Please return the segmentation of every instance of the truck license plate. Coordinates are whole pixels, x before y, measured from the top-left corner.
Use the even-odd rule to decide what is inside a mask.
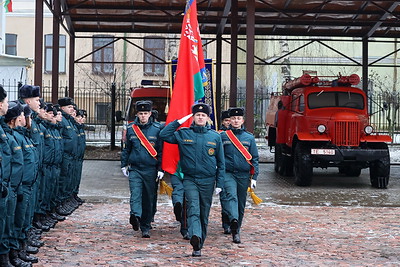
[[[335,150],[333,149],[311,149],[311,154],[314,155],[335,155]]]

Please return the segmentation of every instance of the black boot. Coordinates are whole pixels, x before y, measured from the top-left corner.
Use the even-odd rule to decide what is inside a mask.
[[[6,254],[1,254],[0,257],[0,267],[12,267],[14,266],[10,263],[9,258],[9,257],[8,253]]]
[[[139,229],[140,222],[140,218],[136,216],[133,214],[131,214],[130,217],[130,224],[131,224],[134,231],[138,231]]]
[[[176,220],[180,222],[182,219],[182,204],[180,202],[176,202],[174,206],[174,213]]]
[[[30,262],[26,262],[19,258],[17,250],[11,249],[9,255],[10,262],[13,266],[20,267],[31,267],[32,265],[32,263]]]
[[[32,235],[28,235],[27,241],[29,246],[36,247],[38,248],[43,246],[44,244],[44,242],[38,239],[37,239]],[[34,252],[33,254],[35,254]]]
[[[81,204],[85,203],[85,200],[81,199],[77,194],[74,194],[74,197],[76,201],[77,201],[79,205],[83,205]]]
[[[54,219],[55,219],[59,221],[64,221],[66,219],[65,216],[63,216],[57,213],[55,208],[53,208],[50,212],[50,216]]]
[[[32,225],[36,228],[40,229],[46,232],[48,232],[50,229],[50,227],[46,225],[43,224],[41,220],[42,216],[43,215],[35,213],[34,216],[33,222]]]
[[[26,240],[22,240],[20,244],[21,244],[21,249],[18,254],[19,258],[23,260],[29,262],[36,263],[38,262],[38,258],[34,256],[30,255],[31,254],[35,254],[39,252],[38,248],[29,246]]]

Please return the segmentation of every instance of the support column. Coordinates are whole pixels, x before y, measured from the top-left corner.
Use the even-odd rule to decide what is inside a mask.
[[[70,42],[69,57],[69,83],[68,81],[69,87],[69,96],[73,98],[74,98],[74,75],[75,59],[74,61],[75,55],[75,36],[70,35]]]
[[[216,45],[216,110],[215,115],[219,124],[220,124],[219,120],[221,112],[221,105],[222,81],[222,63],[221,65],[222,59],[222,39],[220,35],[217,36]]]
[[[238,34],[238,0],[232,0],[231,13],[231,58],[230,63],[231,61],[230,70],[231,74],[230,81],[230,85],[229,106],[232,107],[236,107],[237,103],[237,64],[238,58],[237,54]]]
[[[362,40],[362,87],[365,93],[368,95],[368,37],[364,37]]]
[[[54,0],[54,12],[53,19],[52,50],[52,103],[57,103],[58,98],[59,82],[59,43],[60,27],[59,20],[61,12],[60,5],[60,0]]]
[[[254,49],[255,20],[255,0],[247,0],[247,14],[246,21],[247,25],[246,30],[246,37],[247,41],[246,48],[246,91],[246,117],[245,126],[247,131],[252,132],[254,131],[254,53],[255,47]]]
[[[43,80],[43,38],[44,38],[43,33],[43,0],[36,0],[35,3],[35,33],[34,68],[34,85],[40,86],[41,90],[41,94],[43,95],[43,88],[42,84]]]

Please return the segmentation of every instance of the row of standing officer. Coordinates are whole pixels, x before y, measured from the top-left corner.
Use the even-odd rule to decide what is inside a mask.
[[[85,142],[85,136],[83,128],[84,118],[87,113],[74,107],[74,103],[71,98],[62,98],[58,100],[58,104],[46,103],[40,98],[40,90],[39,86],[24,85],[19,88],[19,100],[8,102],[7,93],[0,85],[0,137],[1,177],[0,220],[0,266],[31,266],[39,260],[33,254],[38,253],[38,248],[45,244],[40,239],[43,231],[49,231],[59,221],[64,220],[66,215],[70,214],[84,201],[77,196],[79,188]],[[70,157],[71,152],[74,156]]]
[[[201,250],[207,235],[207,228],[213,190],[217,195],[221,193],[221,202],[227,218],[226,223],[235,243],[241,243],[239,234],[243,218],[247,192],[249,184],[255,189],[258,172],[258,154],[254,136],[243,129],[244,117],[244,108],[230,108],[229,113],[233,123],[229,127],[229,137],[225,132],[219,133],[211,129],[209,122],[210,107],[205,104],[195,104],[192,108],[192,113],[165,126],[151,119],[152,101],[137,101],[136,106],[137,116],[134,122],[128,126],[125,146],[121,155],[121,166],[123,174],[129,177],[131,195],[130,204],[131,208],[129,221],[135,231],[142,229],[142,237],[150,238],[151,221],[154,216],[155,206],[154,195],[157,191],[157,181],[163,178],[161,166],[162,141],[178,145],[180,156],[179,168],[181,173],[171,174],[171,182],[174,188],[172,195],[176,219],[181,222],[181,233],[184,239],[190,240],[193,249],[192,256],[201,256]],[[189,127],[179,128],[182,124],[193,116],[193,122]]]

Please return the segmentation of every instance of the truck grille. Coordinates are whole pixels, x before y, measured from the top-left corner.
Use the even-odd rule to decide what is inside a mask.
[[[336,121],[335,124],[335,134],[334,141],[335,145],[340,146],[358,146],[359,144],[360,128],[360,123],[358,122],[346,121]]]

